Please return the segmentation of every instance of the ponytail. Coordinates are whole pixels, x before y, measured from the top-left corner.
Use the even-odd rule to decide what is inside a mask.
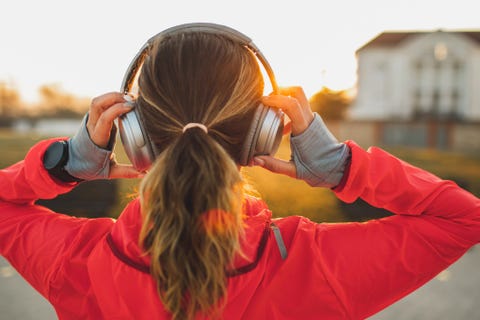
[[[230,269],[235,254],[240,251],[240,240],[244,231],[242,214],[243,194],[243,183],[235,161],[239,161],[242,148],[255,111],[263,92],[263,78],[254,54],[243,46],[222,36],[198,32],[192,32],[169,37],[153,44],[143,65],[138,81],[139,95],[135,103],[144,121],[146,131],[159,154],[150,171],[143,179],[140,189],[143,223],[139,239],[140,245],[151,258],[151,273],[156,282],[161,300],[174,319],[192,319],[197,316],[219,317],[226,300],[227,286],[226,272]],[[208,134],[198,127],[191,128],[182,133],[183,125],[191,122],[202,123],[208,127]]]
[[[236,164],[225,150],[210,136],[199,128],[191,128],[178,136],[161,154],[143,180],[140,188],[143,223],[139,240],[146,253],[151,256],[151,273],[155,280],[160,297],[165,307],[172,315],[172,319],[193,319],[197,313],[210,316],[218,316],[226,297],[227,283],[226,271],[239,249],[239,239],[243,231],[242,213],[243,191],[242,179]]]

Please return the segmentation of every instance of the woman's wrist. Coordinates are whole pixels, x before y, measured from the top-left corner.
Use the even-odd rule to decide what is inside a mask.
[[[78,132],[70,139],[68,144],[69,148],[69,158],[65,167],[65,170],[71,175],[78,178],[86,180],[105,179],[109,177],[110,162],[114,161],[113,156],[113,152],[115,132],[112,132],[112,138],[107,150],[96,145],[91,139],[86,127],[86,123],[88,119],[88,113],[84,118]]]
[[[342,178],[350,153],[349,147],[345,144],[339,142],[328,129],[319,115],[315,113],[313,120],[305,131],[298,135],[291,137],[291,143],[292,155],[297,171],[297,178],[306,181],[310,186],[334,187],[338,185]]]

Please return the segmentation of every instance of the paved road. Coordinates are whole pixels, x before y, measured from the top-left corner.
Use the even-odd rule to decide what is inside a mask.
[[[29,285],[8,263],[4,258],[0,256],[0,320],[44,320],[57,319],[55,312],[48,302]]]
[[[471,320],[480,319],[480,245],[473,248],[456,263],[423,287],[390,307],[369,319],[370,320]],[[24,281],[10,266],[7,261],[0,257],[0,320],[43,320],[56,319],[55,313],[49,304]]]
[[[441,273],[427,284],[408,296],[376,315],[368,320],[475,320],[480,319],[480,245],[477,245],[465,254],[462,258],[449,268]]]

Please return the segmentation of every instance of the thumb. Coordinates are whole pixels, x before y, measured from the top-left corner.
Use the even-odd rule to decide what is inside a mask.
[[[145,172],[141,172],[135,169],[132,165],[122,164],[115,164],[111,166],[110,170],[109,179],[124,178],[131,179],[138,178],[142,178],[145,174]]]
[[[254,164],[262,167],[272,172],[286,175],[296,179],[296,168],[293,162],[279,159],[269,156],[258,156],[254,158]]]

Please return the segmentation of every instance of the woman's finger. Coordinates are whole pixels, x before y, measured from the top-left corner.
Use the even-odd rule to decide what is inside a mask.
[[[291,120],[286,116],[284,122],[284,126],[282,134],[285,135],[287,135],[291,133],[292,129],[292,124]]]
[[[293,178],[296,178],[296,168],[293,162],[283,160],[279,159],[269,156],[258,156],[254,158],[254,164],[262,167],[272,172],[281,174],[286,175]]]
[[[116,163],[111,166],[109,176],[110,179],[124,178],[131,179],[138,178],[142,178],[145,174],[145,172],[141,172],[136,170],[132,165],[122,164],[118,164]]]
[[[100,115],[95,125],[91,124],[86,124],[89,131],[90,136],[93,142],[100,147],[105,148],[108,144],[110,140],[110,136],[113,124],[116,118],[132,109],[132,105],[128,103],[122,102],[124,103],[117,103],[110,107]]]
[[[270,107],[280,108],[281,109],[290,117],[291,114],[297,112],[297,110],[301,107],[299,103],[296,99],[283,95],[273,94],[274,95],[266,96],[262,97],[261,102]]]
[[[293,135],[297,135],[303,132],[309,125],[313,119],[313,114],[310,109],[309,105],[302,107],[299,102],[296,98],[280,95],[270,95],[272,96],[262,97],[262,101],[266,106],[278,108],[282,109],[292,121],[291,128],[291,132]]]
[[[300,105],[305,106],[309,105],[308,99],[307,98],[302,87],[298,86],[294,86],[292,87],[283,87],[279,88],[278,92],[281,96],[282,95],[288,96],[297,99],[300,104]]]
[[[125,102],[124,94],[117,92],[110,92],[96,97],[92,100],[89,112],[89,121],[94,127],[98,119],[105,110],[118,103]]]

